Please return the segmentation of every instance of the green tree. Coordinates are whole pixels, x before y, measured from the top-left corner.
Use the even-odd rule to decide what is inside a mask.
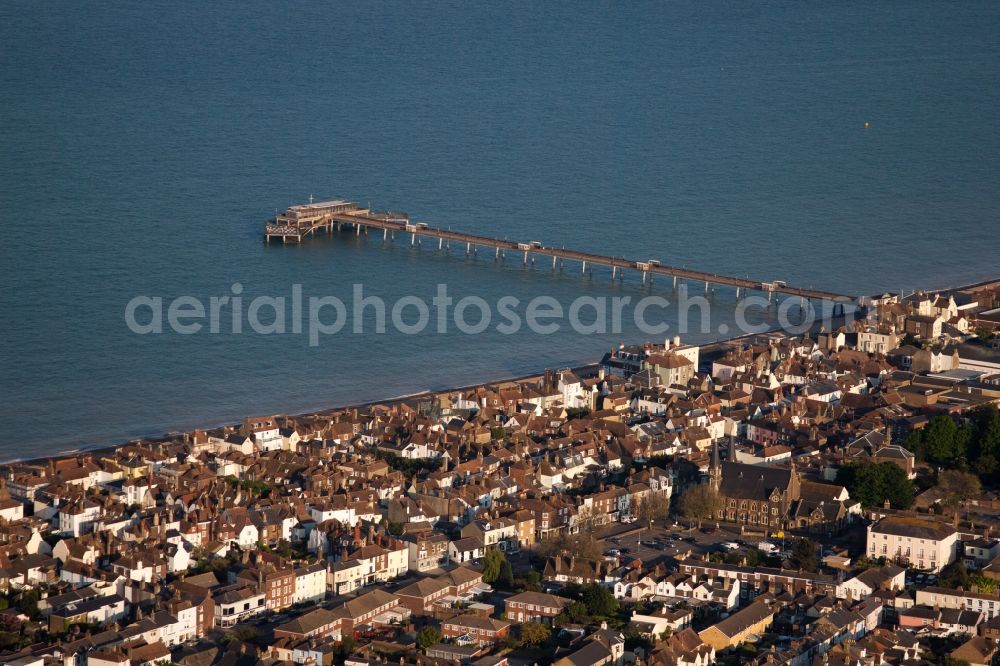
[[[417,633],[417,642],[420,648],[425,650],[431,646],[441,642],[443,640],[443,636],[439,630],[432,626],[426,626]]]
[[[525,573],[523,580],[523,585],[525,589],[533,591],[540,591],[541,576],[539,572],[533,570]]]
[[[625,650],[634,651],[637,647],[648,653],[654,648],[653,642],[643,634],[636,629],[633,628],[624,630],[623,636],[625,640]]]
[[[533,646],[540,645],[549,639],[551,635],[551,629],[546,625],[535,622],[527,622],[520,625],[519,630],[519,637],[521,645],[531,645]]]
[[[980,593],[996,596],[998,587],[997,580],[978,573],[970,576],[969,581],[970,585],[975,586],[976,590]]]
[[[949,465],[954,464],[965,455],[965,451],[959,449],[958,428],[954,420],[948,416],[935,416],[930,419],[927,426],[921,431],[920,442],[926,460],[932,463]]]
[[[573,601],[565,610],[565,614],[568,620],[575,623],[583,623],[589,621],[590,617],[588,609],[586,604],[580,601]]]
[[[488,549],[483,558],[483,565],[482,578],[485,583],[492,584],[500,578],[503,570],[503,564],[507,562],[506,558],[503,552],[495,548]]]
[[[351,636],[345,636],[341,641],[337,643],[334,649],[335,663],[342,664],[348,656],[352,654],[357,646],[357,641]]]
[[[709,484],[703,483],[689,487],[681,496],[678,506],[681,515],[692,522],[697,522],[700,528],[702,520],[715,518],[723,506],[723,500],[716,490]]]
[[[600,617],[608,617],[614,614],[618,609],[618,601],[608,588],[596,583],[591,583],[584,586],[582,590],[582,599],[586,606],[590,615]]]
[[[836,482],[846,487],[851,497],[859,501],[866,507],[881,506],[886,499],[893,508],[906,509],[912,505],[915,492],[914,485],[900,467],[891,462],[877,463],[865,462],[863,463],[850,463],[839,470]]]
[[[959,559],[945,567],[941,572],[939,576],[939,584],[944,587],[969,589],[970,579],[967,568],[963,560]]]
[[[816,545],[813,541],[804,538],[798,540],[793,547],[792,554],[790,559],[793,567],[804,571],[813,572],[817,571],[818,567],[817,558],[818,550]]]
[[[997,405],[991,404],[974,409],[970,415],[970,426],[972,430],[970,445],[970,458],[979,459],[985,456],[990,456],[995,460],[1000,458],[1000,409]]]
[[[996,457],[990,454],[984,454],[976,458],[973,468],[977,474],[981,476],[981,477],[993,475],[1000,469],[1000,461],[998,461]]]
[[[22,593],[19,603],[20,608],[28,615],[33,618],[37,617],[39,613],[38,603],[41,598],[41,590],[34,588],[35,589],[28,590]]]

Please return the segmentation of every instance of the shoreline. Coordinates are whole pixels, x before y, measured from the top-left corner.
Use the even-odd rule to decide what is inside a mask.
[[[392,398],[372,400],[292,413],[276,413],[273,415],[288,418],[300,418],[306,416],[331,414],[378,405],[391,406],[438,395],[515,382],[520,382],[543,378],[546,369],[544,368],[529,373],[482,381],[459,386],[436,390],[431,389],[400,395]],[[51,460],[59,461],[74,458],[80,455],[94,455],[106,453],[112,453],[125,446],[135,445],[139,442],[153,444],[174,441],[178,438],[174,435],[199,430],[207,431],[225,427],[240,427],[240,423],[228,422],[202,428],[198,427],[184,430],[143,437],[114,444],[102,444],[91,447],[81,446],[69,451],[59,452],[48,456],[0,460],[0,468],[15,465],[34,465]],[[781,329],[773,328],[761,333],[750,333],[714,341],[699,345],[703,353],[707,351],[711,352],[745,339],[767,334]],[[600,364],[600,360],[559,367],[567,367],[575,373],[585,374],[597,371]]]
[[[322,415],[380,405],[395,405],[426,397],[513,382],[521,382],[543,377],[546,368],[525,374],[505,377],[437,390],[431,389],[400,395],[392,398],[371,400],[293,413],[278,413],[274,415],[288,418],[299,418],[311,415]],[[19,458],[0,460],[0,468],[16,465],[33,465],[52,460],[66,460],[82,455],[96,455],[112,453],[123,447],[141,442],[153,444],[174,441],[177,435],[196,430],[212,430],[225,427],[239,427],[239,423],[230,422],[199,428],[199,427],[147,436],[112,444],[101,444],[92,446],[82,445],[68,451],[61,451],[48,456]],[[971,290],[977,290],[1000,286],[1000,278],[994,277],[971,284],[942,289],[922,290],[928,293],[947,293]],[[738,341],[773,332],[781,329],[773,328],[765,332],[745,334],[713,341],[700,346],[703,352],[730,345]],[[584,373],[596,371],[601,361],[594,361],[568,366],[573,372]]]

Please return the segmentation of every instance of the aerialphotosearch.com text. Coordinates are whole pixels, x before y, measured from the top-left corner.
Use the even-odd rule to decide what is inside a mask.
[[[460,333],[473,336],[492,329],[505,336],[525,331],[548,336],[567,328],[581,335],[621,334],[629,321],[644,335],[659,336],[667,332],[711,334],[715,333],[752,334],[767,331],[775,325],[794,335],[808,330],[821,317],[828,317],[832,308],[795,298],[773,303],[763,295],[749,295],[737,301],[733,320],[737,331],[728,331],[728,324],[713,330],[710,316],[712,303],[701,294],[689,294],[685,284],[677,288],[674,302],[659,295],[631,296],[580,296],[565,304],[553,296],[539,295],[525,301],[509,294],[490,301],[472,294],[456,299],[448,293],[448,285],[438,283],[435,295],[429,299],[409,294],[390,301],[380,296],[365,293],[363,284],[354,283],[350,299],[329,295],[304,295],[301,283],[292,285],[288,295],[244,297],[241,283],[233,283],[228,294],[208,297],[180,296],[168,300],[160,296],[138,295],[126,303],[123,316],[130,331],[140,335],[209,333],[213,334],[306,335],[310,346],[319,346],[323,338],[340,334],[384,334],[390,329],[406,335]],[[763,321],[760,315],[774,309],[770,324]]]

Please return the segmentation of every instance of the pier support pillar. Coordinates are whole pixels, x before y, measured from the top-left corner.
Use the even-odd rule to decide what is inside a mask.
[[[707,280],[704,285],[704,294],[707,295],[709,290],[709,283]]]
[[[553,272],[556,268],[557,258],[558,257],[554,256],[552,258],[552,268]]]
[[[440,251],[442,249],[443,245],[443,238],[439,238],[439,246],[438,250]]]
[[[644,270],[642,273],[642,284],[646,284],[648,273],[648,272]]]
[[[612,279],[613,281],[616,277],[617,273],[617,267],[613,265],[612,266]]]
[[[495,260],[500,258],[499,257],[500,249],[498,245],[496,248]]]
[[[470,253],[471,243],[467,243],[466,256],[469,256]]]
[[[582,273],[586,273],[586,269],[587,263],[588,262],[584,261],[582,263]]]
[[[411,246],[413,246],[415,244],[416,240],[415,233],[411,233]]]
[[[383,241],[386,241],[387,239],[388,233],[388,229],[384,229],[383,232]]]
[[[360,224],[356,224],[356,236],[360,236],[361,229],[361,225]]]
[[[740,297],[741,290],[740,287],[736,287],[736,298],[739,299]]]
[[[673,288],[676,289],[677,285],[677,275],[673,276]]]
[[[529,252],[525,251],[523,257],[523,265],[527,266],[528,253]]]

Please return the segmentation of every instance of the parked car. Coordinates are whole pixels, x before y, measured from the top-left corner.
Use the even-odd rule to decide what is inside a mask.
[[[757,544],[757,548],[761,551],[767,554],[774,555],[780,552],[780,548],[774,544],[769,542],[764,541]]]

